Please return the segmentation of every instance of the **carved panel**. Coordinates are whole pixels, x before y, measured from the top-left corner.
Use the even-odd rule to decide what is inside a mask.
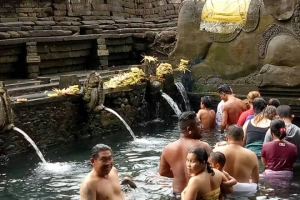
[[[293,16],[291,20],[292,28],[294,33],[299,37],[300,35],[300,0],[298,0],[298,2],[295,9]]]
[[[264,33],[263,36],[262,40],[259,45],[259,55],[261,58],[265,58],[267,51],[268,46],[270,41],[275,37],[279,35],[289,35],[295,37],[295,36],[292,31],[291,31],[288,29],[283,27],[276,24],[273,24],[269,26]]]
[[[242,29],[241,28],[237,28],[233,33],[215,33],[207,32],[209,33],[209,37],[215,42],[224,43],[232,41],[239,35]]]
[[[267,11],[269,13],[274,17],[279,20],[287,20],[291,18],[294,12],[295,6],[295,0],[263,0],[265,8]]]
[[[262,3],[261,0],[252,0],[249,6],[248,12],[247,14],[247,18],[245,26],[241,29],[246,32],[250,32],[254,31],[257,27],[259,23],[260,17],[260,8]]]

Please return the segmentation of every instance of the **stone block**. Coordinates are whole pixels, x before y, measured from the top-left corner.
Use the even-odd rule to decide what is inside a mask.
[[[35,15],[39,18],[44,18],[49,16],[49,14],[45,13],[38,13]]]
[[[68,15],[71,16],[79,16],[88,15],[92,15],[92,11],[82,10],[78,10],[80,11],[73,12],[72,15]]]
[[[36,79],[37,78],[39,73],[31,73],[27,75],[27,78],[30,79]]]
[[[69,52],[54,52],[56,53],[52,53],[40,54],[41,61],[42,60],[55,60],[63,58],[69,58],[70,56]]]
[[[16,55],[10,55],[8,56],[0,56],[0,63],[10,63],[18,61],[19,57]]]
[[[62,10],[55,10],[54,12],[54,16],[66,16],[67,14],[67,12]]]
[[[71,50],[71,46],[67,45],[57,45],[53,44],[55,45],[49,45],[50,52],[67,52],[65,51],[69,52]]]
[[[99,25],[98,29],[99,28],[105,30],[115,30],[118,28],[116,26],[112,25]]]
[[[106,45],[98,45],[98,50],[106,50],[107,49]]]
[[[33,8],[16,8],[16,12],[19,13],[32,13],[33,12]]]
[[[0,32],[0,39],[9,39],[10,38],[10,34],[6,32]]]
[[[49,46],[47,45],[37,45],[37,52],[41,53],[45,53],[50,52]]]
[[[43,26],[35,26],[34,25],[33,30],[43,30]]]
[[[27,53],[27,56],[37,56],[37,53]]]
[[[35,21],[35,24],[41,26],[52,26],[56,24],[55,21]]]
[[[20,54],[22,50],[19,48],[10,48],[6,49],[0,49],[0,54],[1,56],[16,55]]]
[[[79,79],[77,75],[73,74],[70,74],[66,75],[61,75],[60,78],[59,83],[59,87],[60,89],[67,88],[70,86],[74,85],[78,85],[80,87],[81,85],[79,81]]]
[[[144,25],[141,23],[131,23],[130,22],[129,27],[134,28],[140,28]]]
[[[98,21],[100,25],[108,25],[115,24],[115,21],[113,20],[96,20]]]
[[[107,39],[106,41],[106,45],[109,46],[123,45],[126,44],[126,40],[124,39]]]
[[[97,55],[100,56],[108,56],[109,55],[109,51],[107,50],[97,50]]]
[[[110,11],[92,11],[92,15],[106,16],[110,16]]]
[[[64,36],[71,35],[72,33],[71,31],[57,30],[32,30],[34,31],[29,31],[30,35],[33,37],[39,37],[54,36]]]
[[[37,13],[28,13],[28,16],[31,17],[37,17]]]
[[[107,46],[108,51],[111,53],[117,53],[128,52],[132,51],[132,45],[124,45],[120,46]]]
[[[28,17],[28,14],[26,13],[18,13],[16,17]],[[1,17],[2,17],[2,16],[1,15]]]
[[[37,53],[37,47],[35,46],[27,46],[26,49],[27,52],[30,53]]]
[[[0,32],[4,32],[12,30],[11,29],[11,27],[0,27]]]
[[[101,60],[100,58],[100,65],[103,66],[107,66],[108,64],[108,60]]]
[[[37,17],[18,17],[18,20],[21,21],[36,21],[37,19]]]
[[[40,56],[26,56],[26,62],[29,63],[40,63],[41,61],[41,60]]]
[[[71,49],[72,51],[76,50],[75,51],[79,50],[83,50],[92,48],[92,43],[87,41],[84,43],[73,44],[71,45]]]
[[[136,14],[136,10],[134,9],[128,8],[124,8],[124,12],[130,14],[134,14],[132,15]]]
[[[21,27],[11,27],[11,31],[21,31]]]
[[[109,8],[107,4],[100,4],[92,3],[92,10],[95,11],[109,11]]]
[[[0,22],[4,23],[7,22],[18,22],[18,18],[16,17],[14,18],[0,18]]]
[[[103,33],[103,30],[101,29],[93,29],[93,34],[99,34]]]
[[[85,25],[89,25],[98,24],[100,23],[97,21],[82,21],[81,24]]]
[[[98,38],[97,40],[97,44],[100,45],[105,45],[106,40],[101,38]]]
[[[20,36],[21,37],[30,37],[30,36],[29,32],[25,31],[17,31],[17,32]]]
[[[97,20],[97,16],[82,16],[82,20],[85,21],[93,21]],[[92,12],[94,12],[93,10]],[[92,13],[92,15],[93,15],[93,14]]]
[[[90,55],[90,50],[88,49],[86,50],[72,51],[71,50],[70,55],[71,59],[73,57],[84,57]]]
[[[60,3],[61,4],[54,3],[53,6],[55,10],[61,10],[65,11],[67,9],[66,4]]]
[[[122,6],[118,5],[110,5],[109,8],[110,11],[116,12],[120,12],[120,13],[124,12],[124,10]]]
[[[132,23],[143,23],[143,18],[131,18],[128,20]]]
[[[81,24],[80,29],[88,30],[89,29],[96,29],[101,27],[97,24],[92,24],[94,25],[82,25]]]
[[[39,68],[38,65],[29,65],[27,68],[27,72],[30,73],[38,73],[39,72]]]
[[[174,15],[175,13],[175,11],[173,10],[167,10],[166,13],[166,15]]]
[[[116,27],[120,29],[126,28],[129,27],[129,24],[115,24]]]
[[[137,4],[136,4],[132,2],[124,2],[124,7],[127,8],[133,9],[136,8]]]

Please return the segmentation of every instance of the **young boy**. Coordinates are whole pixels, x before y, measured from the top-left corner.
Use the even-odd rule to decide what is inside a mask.
[[[212,108],[212,101],[210,97],[209,96],[205,96],[201,98],[200,107],[201,109],[198,111],[197,116],[201,121],[204,130],[212,130],[215,128],[216,122],[216,116],[215,112]]]
[[[220,171],[225,175],[228,180],[229,181],[224,182],[224,184],[230,187],[231,187],[236,184],[237,184],[237,181],[225,171],[224,172],[223,168],[226,162],[226,158],[224,154],[220,152],[212,152],[209,157],[208,160],[212,167],[219,170]],[[226,198],[226,194],[222,192],[222,188],[221,187],[221,191],[220,198],[218,199],[222,200]]]

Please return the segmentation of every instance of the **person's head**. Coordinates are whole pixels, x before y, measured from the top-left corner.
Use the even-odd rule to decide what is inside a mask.
[[[191,111],[185,111],[187,112],[183,112],[179,117],[179,124],[180,132],[186,137],[196,139],[200,139],[201,137],[202,125],[199,118],[197,117],[195,112]]]
[[[190,176],[194,176],[199,174],[205,171],[206,168],[208,172],[209,173],[213,176],[214,174],[214,172],[209,162],[208,161],[208,156],[206,151],[205,150],[205,149],[198,147],[189,149],[186,162],[187,171]]]
[[[228,99],[228,96],[233,94],[231,87],[225,84],[222,85],[221,84],[218,88],[218,91],[221,99],[225,101],[229,100]]]
[[[201,98],[201,108],[206,108],[211,109],[213,104],[212,100],[209,96],[205,96]]]
[[[113,166],[113,158],[112,151],[110,147],[104,144],[97,144],[92,148],[92,152],[90,160],[92,164],[94,169],[97,173],[100,176],[104,176],[109,174]]]
[[[263,112],[264,112],[264,116],[269,119],[272,120],[276,117],[276,107],[274,106],[267,106]]]
[[[286,133],[285,122],[283,120],[279,119],[275,119],[271,121],[270,128],[272,136],[275,139],[279,139],[281,140],[285,138],[286,137]]]
[[[242,144],[244,137],[244,133],[242,127],[237,125],[230,125],[227,130],[226,135],[226,139],[229,143],[230,141],[237,142],[241,142]]]
[[[276,110],[276,114],[277,114],[279,118],[284,119],[290,119],[292,120],[294,116],[293,115],[291,109],[291,107],[287,105],[281,105],[277,107]]]
[[[264,99],[260,97],[256,98],[255,98],[252,103],[253,105],[253,107],[255,115],[256,115],[262,112],[266,107],[266,103]]]
[[[222,171],[224,166],[226,162],[226,158],[224,154],[221,152],[212,152],[209,157],[208,160],[208,161],[211,165],[212,167],[221,171]]]
[[[257,91],[252,91],[248,93],[247,98],[248,99],[250,104],[252,103],[254,99],[260,97],[261,96],[259,92]]]
[[[276,108],[280,105],[280,101],[278,99],[272,98],[268,101],[268,106],[270,106],[271,105],[276,107]]]

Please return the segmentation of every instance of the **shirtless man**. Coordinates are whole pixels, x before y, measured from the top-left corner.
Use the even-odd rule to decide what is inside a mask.
[[[226,140],[228,145],[216,147],[213,152],[220,152],[224,154],[226,158],[226,162],[224,166],[224,170],[237,180],[237,182],[244,183],[249,183],[249,179],[251,178],[253,183],[258,183],[259,179],[259,167],[258,160],[256,154],[242,146],[243,144],[244,133],[242,127],[236,125],[232,125],[228,127],[226,135]]]
[[[208,130],[212,130],[215,128],[216,122],[216,116],[215,112],[212,108],[212,101],[210,97],[209,96],[205,96],[201,98],[200,107],[201,109],[198,111],[197,116],[200,120],[203,126],[203,129]]]
[[[186,170],[186,161],[188,150],[192,148],[199,147],[204,148],[209,156],[212,150],[208,143],[196,140],[201,138],[202,126],[199,119],[194,112],[190,111],[182,113],[179,117],[180,138],[176,141],[169,144],[165,147],[161,155],[159,169],[159,174],[166,177],[173,178],[173,199],[180,199],[180,195],[183,190],[186,186],[188,182],[188,176]]]
[[[92,171],[86,176],[81,185],[80,190],[80,194],[81,200],[124,200],[125,198],[121,190],[118,175],[117,169],[113,166],[113,162],[112,151],[110,147],[106,145],[102,144],[97,144],[99,145],[94,146],[92,150],[92,158],[90,158],[91,164],[92,162],[93,167]]]
[[[231,89],[228,85],[224,84],[220,86],[219,85],[218,89],[220,96],[221,99],[225,101],[224,105],[222,107],[222,120],[220,130],[221,128],[221,132],[225,132],[224,131],[229,125],[236,124],[238,121],[239,117],[247,108],[245,103],[241,100],[237,98],[232,94],[232,90]]]

